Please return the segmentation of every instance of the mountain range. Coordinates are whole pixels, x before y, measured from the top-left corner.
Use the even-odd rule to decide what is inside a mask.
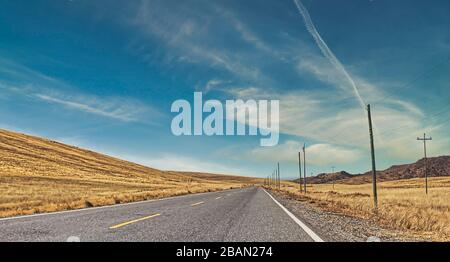
[[[424,177],[425,175],[425,159],[423,158],[414,163],[408,164],[390,166],[387,170],[377,171],[377,181],[386,181]],[[307,178],[307,183],[316,184],[333,183],[331,182],[347,184],[362,184],[372,182],[372,173],[371,171],[361,174],[351,174],[344,171],[332,173],[321,173],[316,176]],[[450,156],[440,156],[436,157],[427,158],[428,172],[428,177],[450,176]],[[298,179],[293,181],[298,182]]]

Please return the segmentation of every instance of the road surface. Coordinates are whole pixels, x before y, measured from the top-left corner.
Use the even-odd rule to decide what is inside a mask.
[[[0,219],[0,241],[68,241],[132,241],[175,241],[179,242],[196,241],[215,241],[219,242],[252,241],[264,242],[269,241],[321,241],[320,237],[277,202],[264,189],[256,187],[249,188],[188,195],[164,199],[103,207],[18,217],[12,218]]]

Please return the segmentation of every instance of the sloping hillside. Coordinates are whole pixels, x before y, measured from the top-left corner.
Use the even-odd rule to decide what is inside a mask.
[[[242,177],[229,177],[221,175],[221,179],[208,179],[215,175],[207,174],[198,175],[188,173],[166,172],[122,160],[79,148],[40,138],[8,131],[0,129],[0,216],[5,216],[43,212],[135,201],[147,199],[191,193],[226,189],[232,187],[239,187],[259,181],[252,178]]]

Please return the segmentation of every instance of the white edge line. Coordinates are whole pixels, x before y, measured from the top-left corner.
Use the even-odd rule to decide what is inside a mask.
[[[315,233],[306,225],[301,221],[293,214],[288,210],[281,204],[270,194],[264,189],[263,189],[266,194],[284,211],[289,215],[289,217],[293,219],[315,242],[324,242],[324,240],[322,239]]]
[[[244,188],[236,189],[228,189],[220,191],[210,192],[205,192],[192,194],[188,194],[156,199],[152,199],[140,201],[126,203],[118,204],[107,205],[95,207],[66,210],[46,213],[42,213],[27,215],[23,215],[10,217],[0,218],[0,221],[4,221],[18,219],[22,219],[43,216],[47,216],[68,213],[72,213],[76,212],[89,211],[93,210],[111,208],[131,205],[147,203],[173,199],[199,195],[208,194],[212,194],[235,190],[246,189]]]

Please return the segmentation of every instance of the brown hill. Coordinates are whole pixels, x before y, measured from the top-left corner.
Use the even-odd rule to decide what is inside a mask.
[[[416,178],[425,176],[425,159],[421,159],[416,162],[411,164],[397,165],[392,166],[385,170],[381,171],[377,171],[377,180],[382,181],[387,181],[405,179]],[[450,156],[441,156],[437,157],[432,157],[427,159],[428,165],[428,176],[433,177],[450,176]],[[359,184],[371,182],[372,175],[370,171],[365,173],[360,175],[356,175],[349,179],[341,182],[351,184]]]
[[[135,201],[191,193],[226,189],[232,187],[240,187],[260,181],[254,178],[207,174],[162,171],[101,154],[45,139],[0,129],[0,216],[7,216],[87,207]]]
[[[347,179],[352,177],[353,175],[348,173],[344,171],[339,171],[341,172],[329,173],[322,173],[316,176],[311,177],[307,177],[307,183],[316,184],[321,184],[330,183]],[[294,181],[298,183],[299,178]]]

